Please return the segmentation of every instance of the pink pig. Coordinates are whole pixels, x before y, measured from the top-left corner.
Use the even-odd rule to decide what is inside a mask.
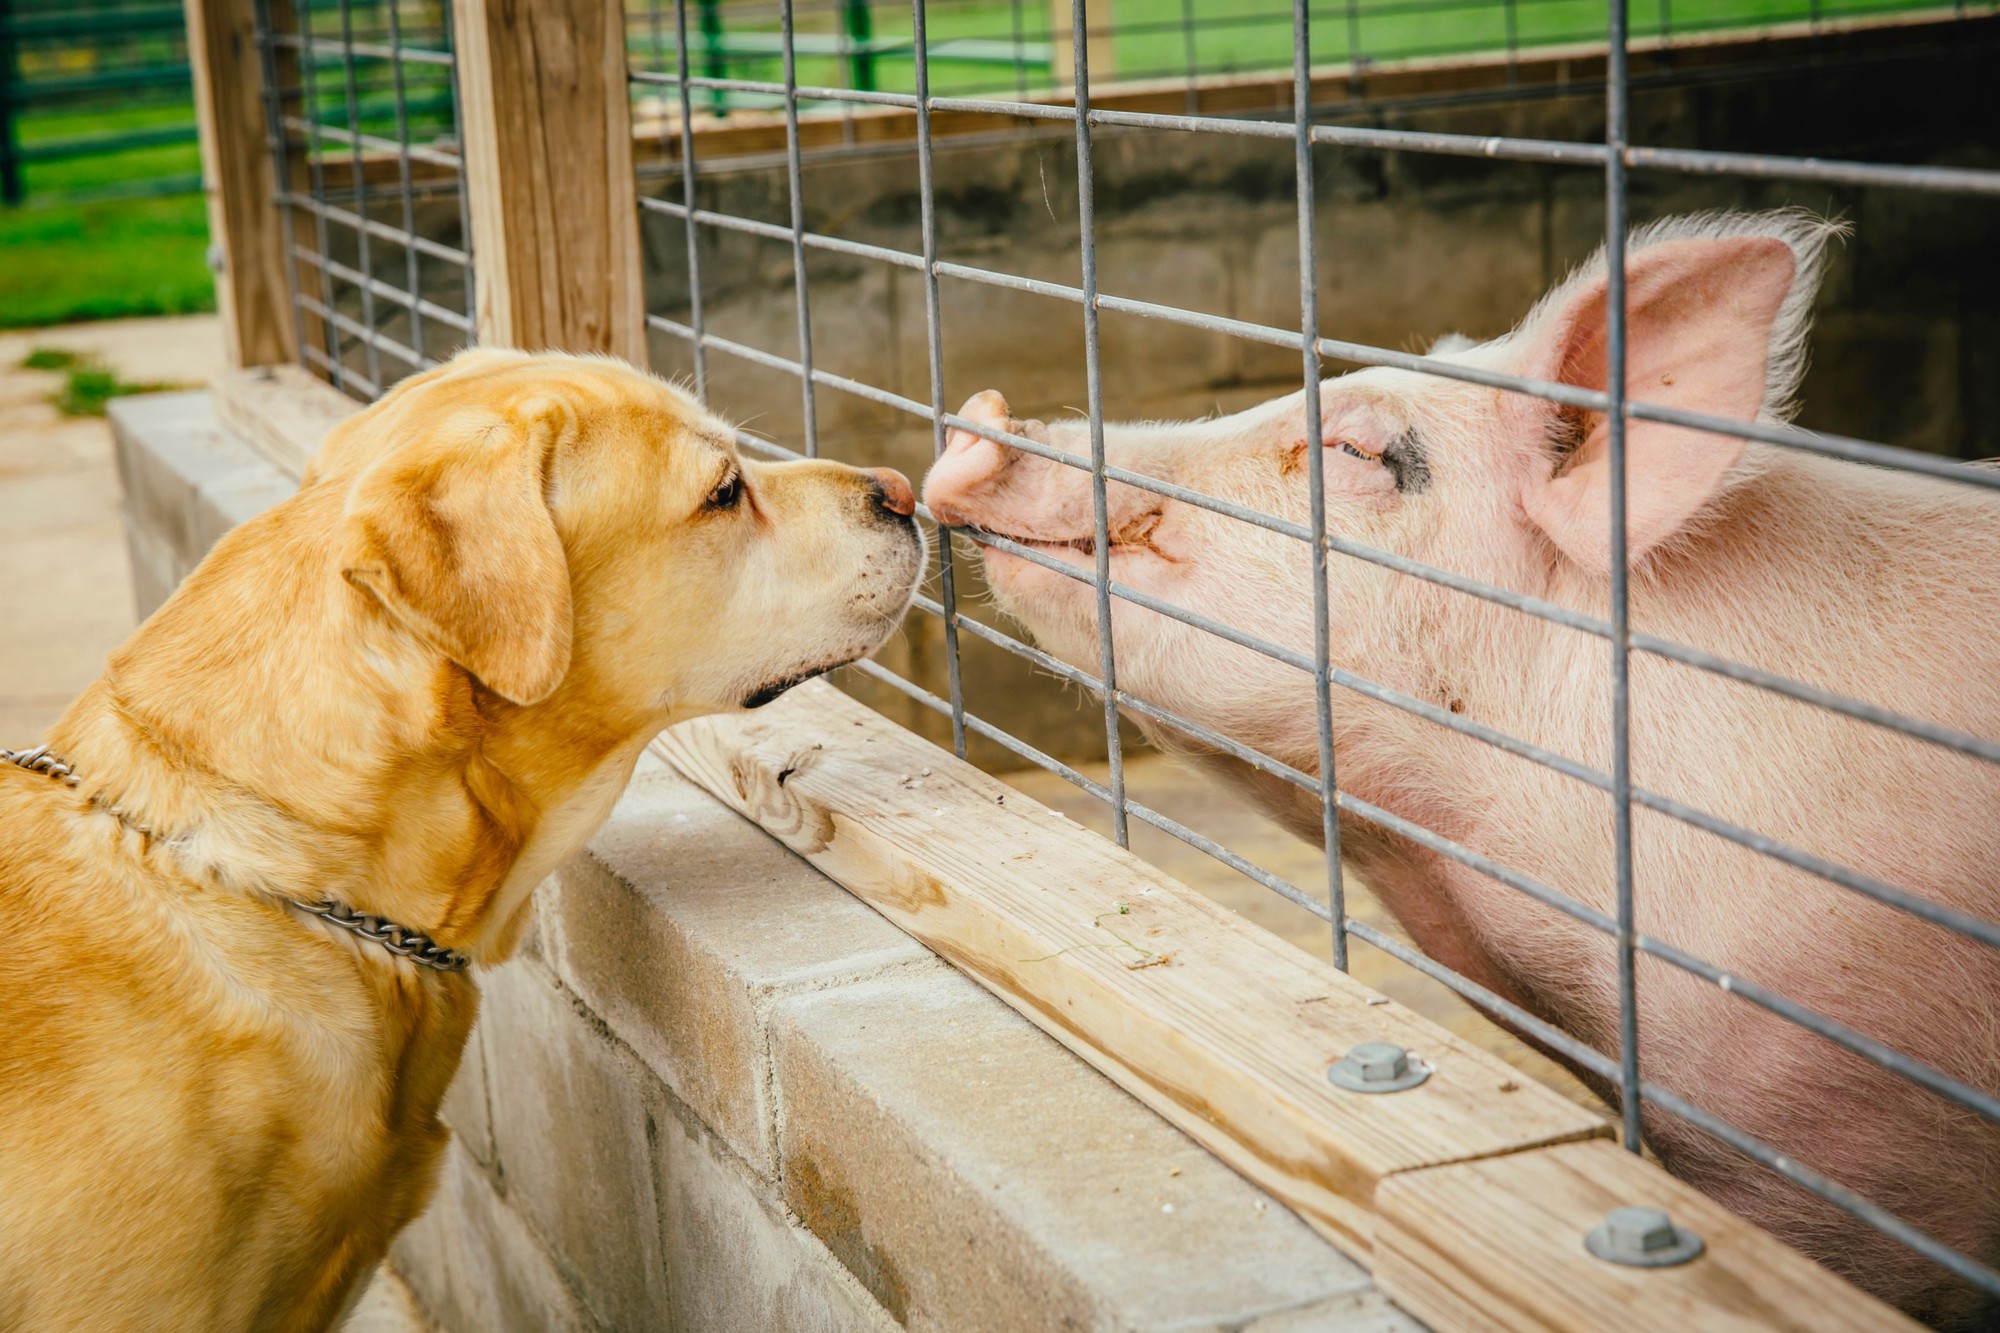
[[[2000,737],[2000,502],[1985,490],[1634,420],[1628,430],[1631,627],[1980,737]],[[1632,783],[1988,922],[2000,920],[2000,767],[1652,654],[1631,654]],[[1608,436],[1604,416],[1459,380],[1377,367],[1321,383],[1327,525],[1333,535],[1602,618],[1609,616]],[[1646,808],[1632,811],[1638,930],[1827,1016],[1990,1096],[2000,1091],[2000,951]],[[2000,1260],[2000,1126],[1664,961],[1641,955],[1639,981],[1643,1074],[1988,1265]],[[1829,225],[1800,212],[1682,217],[1634,232],[1628,248],[1628,395],[1637,400],[1748,421],[1783,421],[1799,379]],[[1333,662],[1367,679],[1608,773],[1611,762],[1609,645],[1602,639],[1337,552],[1327,575]],[[1615,895],[1611,801],[1603,791],[1394,707],[1337,687],[1332,698],[1338,786],[1609,914]],[[1618,1050],[1616,963],[1612,939],[1436,852],[1343,812],[1341,852],[1430,955],[1611,1056]],[[1108,495],[1112,579],[1308,655],[1315,642],[1308,546],[1296,539],[1115,482]],[[1648,1104],[1647,1139],[1671,1170],[1888,1301],[1939,1323],[1984,1326],[1994,1307],[1912,1251]],[[1309,674],[1114,597],[1118,684],[1309,773],[1317,774],[1316,708]],[[1309,503],[1303,399],[1298,393],[1223,419],[1106,427],[1111,464],[1305,524]],[[925,498],[940,521],[1010,536],[1088,574],[1095,567],[1089,474],[959,430],[925,482]],[[1546,296],[1511,334],[1478,346],[1456,338],[1432,353],[1459,365],[1602,390],[1608,293],[1601,255]],[[1051,652],[1095,672],[1099,641],[1091,586],[984,547],[995,596]],[[1317,798],[1136,716],[1159,743],[1226,774],[1304,837],[1320,838]],[[991,390],[966,404],[965,418],[1087,454],[1087,424],[1017,422]]]

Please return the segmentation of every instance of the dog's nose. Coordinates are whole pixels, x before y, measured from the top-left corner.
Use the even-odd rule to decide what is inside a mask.
[[[904,517],[913,515],[915,507],[915,497],[911,484],[903,474],[896,470],[885,468],[877,468],[867,470],[876,488],[878,503],[889,512]]]

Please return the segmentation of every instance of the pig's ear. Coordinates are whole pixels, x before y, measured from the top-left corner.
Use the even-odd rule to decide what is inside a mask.
[[[1802,214],[1694,219],[1636,234],[1627,261],[1627,399],[1749,422],[1782,419],[1803,366],[1805,337],[1823,244],[1834,228]],[[1627,556],[1635,561],[1680,530],[1719,493],[1745,447],[1740,439],[1631,419],[1626,434]],[[1529,480],[1521,497],[1526,514],[1568,557],[1591,569],[1608,568],[1610,541],[1608,430],[1605,414],[1559,408],[1549,469]],[[1600,263],[1557,292],[1523,325],[1522,373],[1596,391],[1607,388],[1607,281]]]

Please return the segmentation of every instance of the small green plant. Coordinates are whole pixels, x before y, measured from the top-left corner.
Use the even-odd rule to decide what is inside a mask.
[[[24,369],[58,372],[64,376],[63,384],[51,397],[51,402],[66,416],[103,416],[110,398],[178,387],[170,384],[127,382],[112,368],[93,356],[63,349],[42,347],[32,350],[21,364]]]
[[[47,347],[39,347],[32,350],[21,363],[23,369],[42,371],[61,371],[69,369],[83,359],[80,354],[66,349]]]

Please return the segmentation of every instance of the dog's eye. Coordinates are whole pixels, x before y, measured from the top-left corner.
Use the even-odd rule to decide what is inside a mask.
[[[704,502],[706,508],[714,510],[725,510],[733,508],[741,498],[742,490],[741,474],[733,470],[709,493]]]

